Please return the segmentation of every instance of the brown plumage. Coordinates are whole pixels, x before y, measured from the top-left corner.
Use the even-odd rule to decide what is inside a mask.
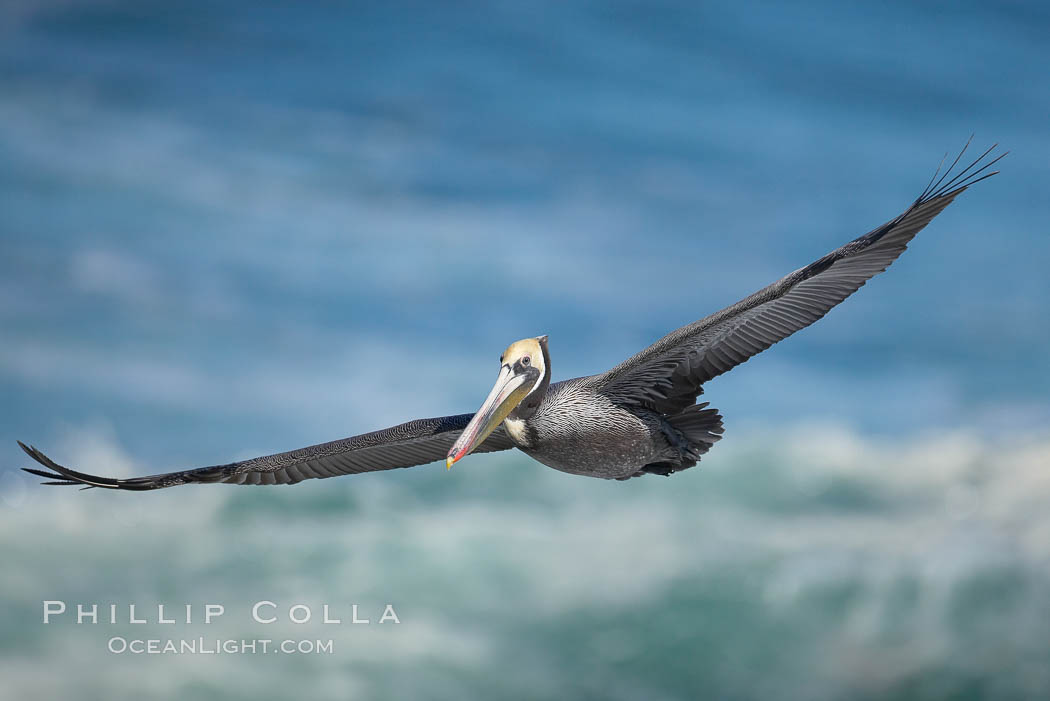
[[[551,384],[551,360],[546,336],[514,342],[501,357],[500,375],[489,397],[478,413],[419,420],[375,432],[293,451],[230,464],[129,479],[114,479],[84,474],[55,463],[37,449],[19,443],[29,456],[49,470],[23,468],[50,481],[44,483],[130,490],[147,490],[194,483],[292,484],[302,480],[420,465],[445,458],[448,466],[471,452],[492,452],[516,447],[540,462],[563,472],[603,478],[624,479],[649,473],[667,475],[692,467],[723,435],[722,418],[716,410],[695,402],[704,384],[820,318],[874,276],[887,268],[921,229],[971,185],[997,173],[985,171],[1006,154],[985,161],[994,146],[952,177],[962,153],[938,179],[940,168],[921,195],[899,216],[733,305],[671,333],[606,373]]]

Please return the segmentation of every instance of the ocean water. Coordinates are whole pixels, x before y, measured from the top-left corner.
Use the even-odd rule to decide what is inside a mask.
[[[0,698],[263,698],[722,699],[1030,699],[1050,694],[1050,235],[1050,83],[1050,13],[1039,3],[811,3],[804,9],[773,3],[391,3],[349,6],[272,3],[65,2],[0,4],[0,447]],[[899,261],[818,323],[708,385],[705,398],[725,414],[726,436],[695,470],[615,484],[556,473],[518,454],[471,456],[448,473],[439,465],[275,488],[191,487],[146,494],[47,489],[17,469],[30,464],[13,441],[32,442],[63,464],[119,477],[222,462],[356,434],[418,417],[473,411],[490,389],[500,351],[516,338],[549,333],[555,379],[603,371],[672,329],[723,307],[899,213],[922,189],[946,151],[954,155],[974,132],[974,149],[1002,143],[1001,174],[969,190],[922,232]],[[117,654],[106,650],[111,638],[332,640],[332,654]],[[76,624],[68,614],[44,625],[44,600],[122,606],[121,623]],[[193,607],[194,623],[157,623],[156,606]],[[277,623],[253,622],[249,610],[259,600],[277,603]],[[199,620],[209,602],[227,610],[211,625]],[[127,605],[149,612],[147,624],[127,623]],[[288,621],[294,605],[310,607],[310,623]],[[319,623],[325,603],[343,624]],[[401,623],[377,622],[388,603]],[[354,603],[371,624],[349,624]]]

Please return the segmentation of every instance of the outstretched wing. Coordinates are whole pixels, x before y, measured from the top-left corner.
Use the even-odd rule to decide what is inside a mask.
[[[35,448],[18,443],[28,455],[51,471],[23,468],[27,472],[51,480],[44,484],[75,485],[130,490],[149,490],[194,483],[268,484],[293,484],[303,480],[416,466],[444,459],[452,445],[474,414],[415,420],[383,430],[291,451],[228,464],[128,479],[116,479],[89,475],[59,465]],[[513,448],[513,444],[500,426],[474,452],[493,452]]]
[[[982,165],[983,161],[995,145],[952,178],[948,178],[965,151],[966,147],[938,180],[939,168],[925,190],[907,210],[896,218],[731,306],[694,323],[678,329],[595,380],[599,390],[616,401],[643,406],[672,415],[695,402],[705,382],[725,372],[824,316],[829,310],[864,285],[867,280],[886,269],[903,251],[915,235],[969,186],[999,172],[981,173],[1003,157],[1005,153]]]

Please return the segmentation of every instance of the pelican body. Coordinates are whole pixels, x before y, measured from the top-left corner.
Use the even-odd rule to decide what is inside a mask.
[[[518,449],[544,465],[575,475],[622,480],[647,474],[670,475],[694,466],[723,435],[722,415],[705,403],[696,404],[706,382],[740,364],[821,317],[896,260],[916,234],[968,187],[998,172],[983,173],[1006,153],[984,162],[994,146],[953,177],[962,152],[938,180],[940,168],[917,199],[899,216],[725,309],[676,330],[607,372],[553,383],[548,336],[529,337],[511,344],[501,356],[497,381],[477,412],[408,422],[386,429],[293,451],[233,463],[127,479],[93,476],[59,465],[35,448],[19,443],[27,454],[48,469],[22,468],[54,484],[129,490],[149,490],[191,483],[292,484],[307,479],[422,465],[445,458],[447,468],[471,453]]]
[[[486,436],[485,427],[502,424],[507,438],[516,447],[539,462],[566,473],[612,479],[624,479],[647,472],[666,474],[692,466],[722,435],[721,417],[717,411],[689,401],[681,412],[668,414],[640,404],[617,400],[605,391],[610,374],[585,377],[550,384],[551,366],[547,335],[515,342],[502,354],[500,373],[493,391],[453,445],[446,459],[448,467],[467,454]],[[522,398],[515,403],[513,395],[503,398],[511,391],[520,392]]]

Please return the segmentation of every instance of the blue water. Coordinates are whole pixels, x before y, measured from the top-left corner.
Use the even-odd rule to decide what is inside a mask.
[[[284,697],[294,688],[361,698],[1031,698],[1049,690],[1046,622],[1050,606],[1050,481],[1050,251],[1049,12],[1042,3],[812,3],[804,10],[781,3],[391,3],[375,4],[47,2],[0,7],[0,447],[0,624],[0,695]],[[1002,173],[967,192],[924,231],[896,264],[819,323],[708,385],[706,397],[726,415],[727,435],[698,469],[670,479],[611,485],[552,473],[520,456],[473,456],[447,475],[438,466],[269,490],[197,488],[148,495],[48,493],[15,469],[28,464],[13,440],[31,441],[65,463],[108,473],[137,474],[248,457],[370,430],[416,417],[474,410],[489,389],[501,349],[520,337],[549,333],[556,379],[605,370],[672,329],[727,305],[899,213],[922,189],[945,151],[955,154],[973,132],[975,149],[1002,143]],[[106,630],[40,625],[40,601],[225,602],[231,610],[263,597],[292,602],[395,602],[406,620],[400,627],[340,631],[335,656],[263,662],[250,657],[126,658],[105,653]],[[74,675],[50,673],[56,655]]]

